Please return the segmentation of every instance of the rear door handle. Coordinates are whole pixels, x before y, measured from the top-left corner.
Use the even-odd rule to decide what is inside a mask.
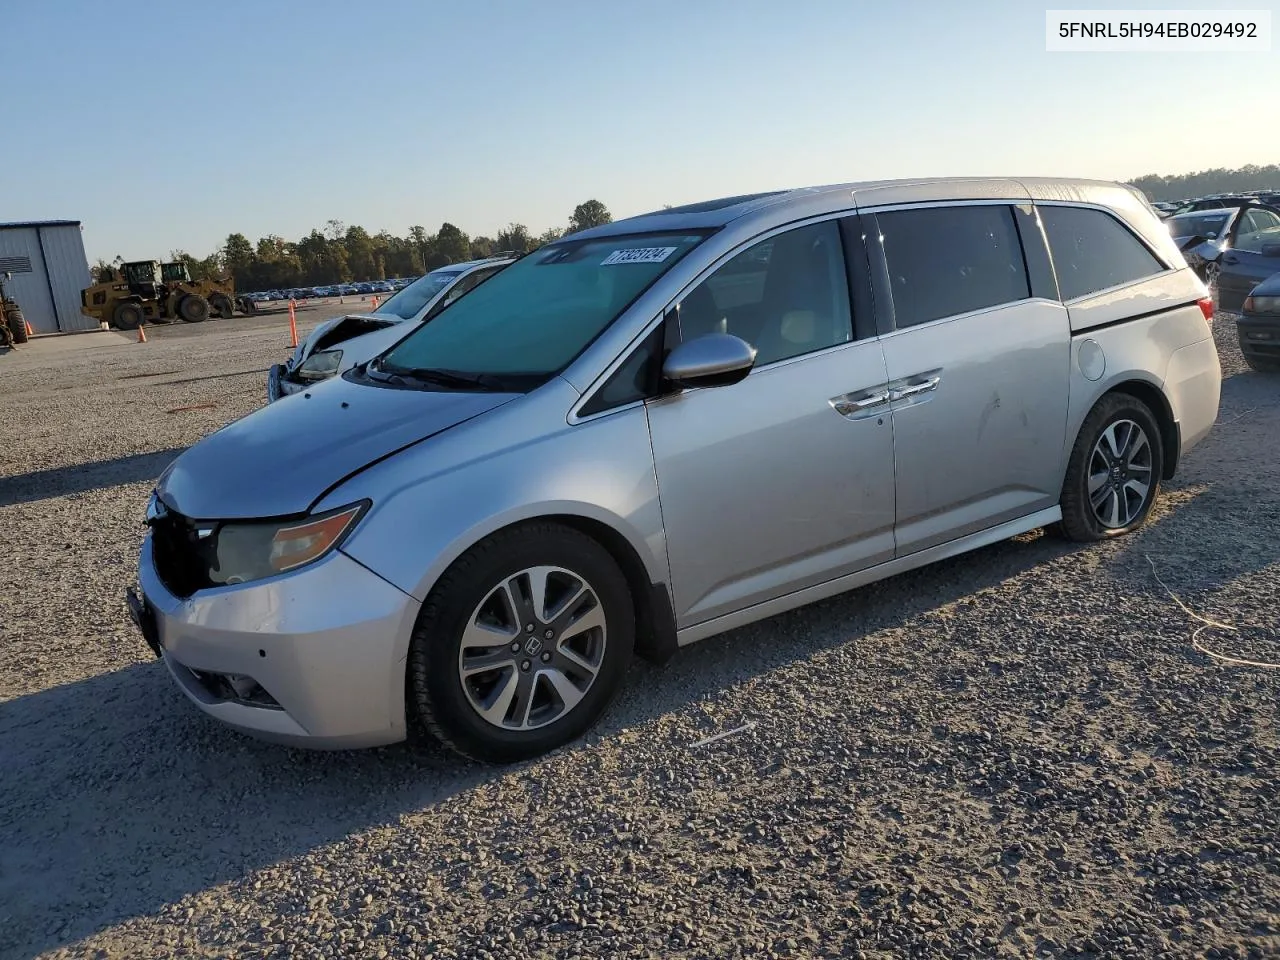
[[[936,390],[941,380],[940,375],[932,372],[894,382],[890,389],[890,402],[896,402],[902,400],[914,398],[922,398]]]
[[[855,420],[877,415],[878,409],[888,404],[890,397],[887,390],[877,388],[869,390],[857,391],[831,398],[828,402],[836,412],[848,419]]]

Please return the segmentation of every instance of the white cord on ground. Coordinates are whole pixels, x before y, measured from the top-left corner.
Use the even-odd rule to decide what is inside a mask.
[[[1280,664],[1233,657],[1210,649],[1199,642],[1198,637],[1206,629],[1214,628],[1238,633],[1238,627],[1209,619],[1191,610],[1164,582],[1160,577],[1154,563],[1149,555],[1144,554],[1153,572],[1155,579],[1185,614],[1202,625],[1195,630],[1191,637],[1191,644],[1197,651],[1222,662],[1243,666],[1250,666],[1268,669],[1280,669]]]

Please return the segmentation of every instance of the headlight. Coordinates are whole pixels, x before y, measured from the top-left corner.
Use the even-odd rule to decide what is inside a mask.
[[[1251,296],[1245,299],[1243,307],[1246,312],[1260,314],[1280,314],[1280,296]]]
[[[335,376],[341,364],[343,354],[341,350],[316,352],[304,362],[294,371],[294,375],[297,379],[309,381],[319,381]]]
[[[267,577],[312,563],[339,546],[369,505],[368,500],[304,519],[285,522],[226,523],[218,527],[214,562],[209,572],[209,581],[218,585],[242,583]]]

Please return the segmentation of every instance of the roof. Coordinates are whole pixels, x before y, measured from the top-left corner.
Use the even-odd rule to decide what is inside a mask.
[[[11,229],[41,227],[52,226],[80,226],[82,221],[74,220],[44,220],[42,221],[0,222],[0,229]]]
[[[653,233],[688,230],[715,230],[743,217],[777,206],[794,206],[808,215],[845,207],[851,196],[857,205],[954,199],[1010,199],[1071,197],[1097,187],[1131,189],[1115,182],[1071,178],[1007,177],[933,177],[925,178],[860,181],[745,195],[650,212],[568,235],[565,239],[580,240],[637,232]]]

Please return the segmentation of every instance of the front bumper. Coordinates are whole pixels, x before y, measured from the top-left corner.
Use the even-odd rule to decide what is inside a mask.
[[[306,386],[295,382],[288,377],[289,368],[287,364],[275,364],[268,370],[267,390],[268,402],[273,402],[282,398],[302,391]]]
[[[1244,314],[1237,319],[1237,329],[1240,348],[1244,355],[1280,364],[1280,316],[1252,314]]]
[[[239,730],[264,739],[320,749],[355,748],[396,742],[405,738],[404,672],[409,640],[419,603],[339,551],[297,572],[252,583],[201,591],[186,600],[172,595],[156,574],[149,535],[143,545],[139,566],[141,626],[149,610],[154,629],[153,641],[179,688],[205,713]]]

